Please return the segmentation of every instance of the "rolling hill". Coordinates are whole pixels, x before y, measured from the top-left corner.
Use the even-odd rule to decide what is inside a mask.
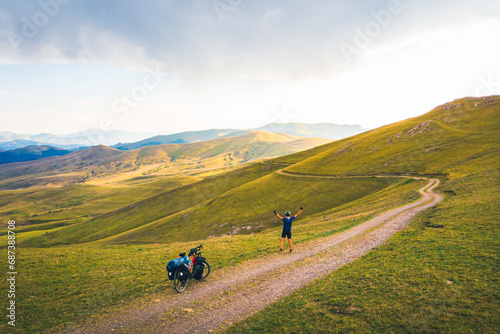
[[[254,332],[271,334],[270,328],[279,328],[284,332],[350,332],[461,333],[465,332],[496,333],[500,323],[498,312],[498,256],[500,249],[499,208],[500,190],[500,96],[490,96],[481,98],[463,98],[440,106],[425,115],[377,129],[368,134],[351,138],[277,160],[296,164],[287,168],[288,173],[338,175],[389,173],[408,174],[437,174],[442,181],[440,189],[446,198],[434,208],[422,213],[404,230],[362,258],[333,272],[320,281],[315,282],[230,328],[228,333]]]
[[[500,100],[497,96],[484,99],[463,99],[443,105],[422,116],[383,127],[372,131],[295,154],[271,160],[275,163],[293,164],[283,170],[291,174],[347,176],[388,174],[393,175],[409,174],[414,175],[440,175],[445,177],[462,169],[464,160],[469,165],[489,163],[494,165],[493,160],[498,162],[499,122],[498,116]],[[117,239],[121,241],[156,241],[167,240],[182,232],[174,228],[180,220],[189,226],[199,221],[208,214],[207,209],[200,207],[194,207],[181,215],[168,217]],[[233,208],[237,208],[239,203],[253,203],[251,207],[256,213],[248,218],[238,210],[230,215],[235,221],[262,221],[260,212],[264,213],[264,207],[257,209],[256,198],[246,199],[246,195],[251,193],[244,185],[230,193],[215,199],[210,203],[211,211],[224,212],[229,201]],[[254,183],[265,182],[256,189],[266,189],[265,184],[274,184],[285,189],[283,184],[271,179],[253,181]],[[203,223],[210,223],[211,219],[204,218]],[[478,147],[477,142],[483,143]]]
[[[454,101],[435,108],[427,114],[386,126],[306,151],[271,160],[275,162],[292,164],[286,171],[293,173],[328,175],[363,175],[386,174],[449,174],[465,162],[472,163],[494,157],[498,152],[499,132],[498,103],[500,98],[493,96],[482,98],[467,98]]]
[[[493,167],[499,161],[500,97],[490,97],[481,99],[461,99],[441,106],[422,116],[386,126],[375,130],[298,153],[271,160],[270,163],[293,164],[283,169],[287,173],[342,176],[387,174],[392,175],[410,174],[415,175],[440,175],[444,177],[455,177],[463,172],[463,165],[465,160],[469,169],[476,165],[488,164]],[[174,234],[169,231],[182,220],[188,226],[201,220],[202,216],[207,216],[206,208],[195,207],[178,216],[166,217],[151,225],[135,231],[128,236],[120,236],[121,241],[143,240],[152,241],[169,240]],[[245,188],[251,184],[236,189],[229,194],[215,198],[210,204],[210,211],[223,212],[227,210],[226,203],[231,203],[233,208],[250,203],[254,214],[249,217],[239,211],[231,212],[232,224],[236,226],[244,224],[236,222],[261,221],[260,215],[265,206],[257,210],[256,197],[246,198],[252,192]],[[268,176],[255,181],[257,193],[263,189],[272,192],[268,187],[276,183],[276,188],[285,187],[286,181],[279,176]],[[208,223],[210,219],[204,218],[203,222]],[[367,193],[369,186],[365,184]]]
[[[72,151],[60,149],[58,148],[45,145],[38,145],[34,146],[29,146],[21,148],[8,151],[0,152],[0,164],[28,161],[41,159],[54,156],[59,156],[68,154],[72,152]]]
[[[127,143],[119,143],[111,147],[113,147],[122,150],[131,150],[139,148],[146,146],[168,144],[196,143],[199,142],[212,140],[220,137],[232,132],[237,131],[236,129],[213,129],[209,130],[195,131],[190,131],[184,132],[168,135],[160,135],[145,139],[137,142]]]

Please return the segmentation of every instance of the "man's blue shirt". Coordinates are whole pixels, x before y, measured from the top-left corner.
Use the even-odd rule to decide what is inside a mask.
[[[290,216],[292,217],[283,217],[283,230],[290,231],[291,231],[291,229],[292,223],[295,218],[295,216]]]

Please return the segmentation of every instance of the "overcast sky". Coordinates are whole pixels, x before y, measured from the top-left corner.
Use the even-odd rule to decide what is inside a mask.
[[[460,97],[500,94],[500,2],[496,0],[404,0],[398,1],[358,0],[194,0],[190,1],[74,0],[0,1],[0,130],[31,134],[43,132],[62,134],[94,128],[115,129],[137,132],[173,132],[214,128],[253,128],[272,122],[290,122],[356,124],[372,128],[422,114],[438,105]]]

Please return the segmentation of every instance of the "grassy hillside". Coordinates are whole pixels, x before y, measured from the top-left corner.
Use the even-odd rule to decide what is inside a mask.
[[[322,280],[318,280],[229,329],[227,333],[275,333],[278,328],[281,333],[337,332],[410,333],[497,333],[500,325],[500,317],[498,312],[500,291],[498,266],[500,250],[500,230],[498,225],[500,194],[499,171],[500,159],[498,154],[487,154],[454,167],[449,180],[440,187],[447,196],[445,200],[432,210],[421,214],[408,228],[397,234],[384,245],[351,264],[339,269]]]
[[[114,244],[82,244],[45,248],[20,247],[18,256],[19,272],[23,273],[18,285],[18,303],[24,306],[17,311],[18,319],[29,319],[29,321],[20,321],[16,329],[8,331],[23,333],[36,333],[72,321],[81,321],[93,314],[105,312],[108,307],[126,305],[136,298],[152,300],[177,293],[173,288],[165,273],[166,263],[181,251],[186,251],[200,243],[204,244],[204,254],[210,262],[214,275],[218,275],[216,270],[237,265],[251,258],[264,257],[278,249],[280,226],[254,235],[235,235],[213,238],[197,242],[138,245]],[[423,185],[423,181],[397,183],[383,190],[338,207],[327,214],[311,215],[308,220],[301,216],[294,223],[294,244],[298,247],[307,242],[318,240],[322,237],[334,234],[367,220],[377,213],[409,202],[419,197],[416,190]],[[0,288],[6,289],[7,280],[1,280]],[[6,322],[0,322],[0,333],[6,326]],[[65,331],[59,328],[53,332]]]
[[[77,172],[86,167],[96,164],[100,161],[120,155],[121,151],[104,146],[96,146],[88,149],[79,151],[59,157],[54,157],[28,162],[22,162],[0,165],[0,186],[4,187],[19,180],[35,175],[50,176],[59,176],[66,173]]]
[[[313,332],[468,332],[497,333],[500,324],[498,295],[500,295],[498,265],[500,249],[500,231],[498,227],[500,175],[499,135],[500,97],[487,97],[476,99],[461,99],[439,107],[420,117],[381,128],[345,141],[316,148],[312,152],[299,153],[279,160],[290,162],[305,159],[288,169],[293,172],[325,174],[416,173],[442,174],[447,176],[441,189],[447,195],[445,200],[432,210],[423,213],[405,230],[399,233],[386,244],[366,256],[295,293],[280,303],[274,304],[228,330],[229,333],[274,333],[277,327],[282,333]],[[402,153],[399,158],[396,149]]]
[[[121,182],[116,185],[107,187],[91,185],[70,185],[65,187],[37,189],[5,190],[0,192],[0,231],[5,228],[8,220],[14,216],[18,224],[17,231],[34,230],[39,229],[44,231],[53,227],[64,226],[83,221],[96,216],[139,201],[157,194],[201,180],[201,178],[190,176],[167,176],[163,177],[145,177],[140,179]]]
[[[276,159],[273,161],[287,163],[296,163],[286,171],[302,173],[333,175],[370,175],[382,173],[395,174],[436,174],[453,172],[456,166],[471,162],[485,155],[498,153],[500,118],[498,113],[500,98],[496,96],[476,99],[460,99],[438,107],[424,115],[390,125],[307,151]]]
[[[184,210],[215,197],[238,186],[268,174],[280,168],[281,166],[256,164],[232,172],[220,174],[195,183],[173,189],[96,217],[87,221],[52,232],[25,242],[23,246],[50,246],[54,245],[87,242],[109,237],[132,229]]]
[[[176,240],[183,241],[196,240],[223,235],[234,234],[246,234],[255,233],[273,227],[280,226],[281,222],[273,216],[272,209],[277,209],[283,216],[286,209],[296,213],[302,205],[307,209],[301,218],[306,219],[310,216],[353,201],[381,190],[395,183],[405,181],[400,179],[382,179],[378,178],[364,179],[318,179],[296,178],[274,173],[250,182],[246,183],[214,198],[171,216],[166,217],[146,226],[112,239],[113,242],[166,242]]]

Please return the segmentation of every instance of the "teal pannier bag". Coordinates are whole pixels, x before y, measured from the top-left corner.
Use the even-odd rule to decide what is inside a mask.
[[[169,280],[173,280],[174,279],[174,275],[178,268],[182,265],[189,263],[189,260],[187,256],[183,256],[185,257],[180,257],[176,259],[174,259],[168,262],[167,267],[167,269]]]

